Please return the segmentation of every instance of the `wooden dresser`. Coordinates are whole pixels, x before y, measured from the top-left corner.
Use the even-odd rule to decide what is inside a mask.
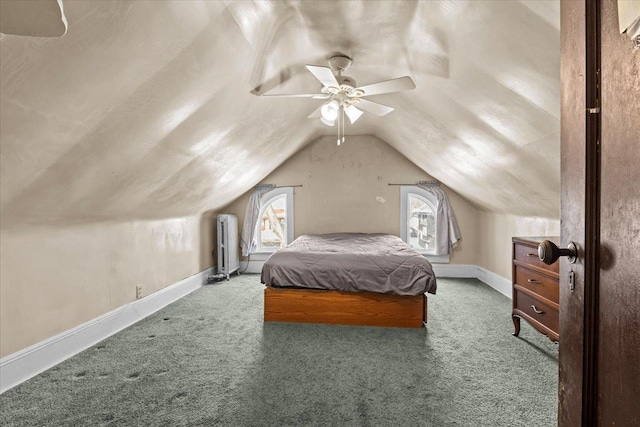
[[[559,265],[557,261],[551,265],[544,264],[538,257],[538,244],[544,240],[549,240],[557,244],[559,243],[559,237],[512,237],[513,256],[512,277],[513,306],[512,317],[515,328],[514,336],[518,336],[520,329],[520,318],[528,321],[533,327],[553,341],[559,342]]]

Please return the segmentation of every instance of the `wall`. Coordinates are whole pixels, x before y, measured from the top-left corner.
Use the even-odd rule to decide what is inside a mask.
[[[211,215],[203,215],[202,218],[188,217],[154,221],[140,221],[113,223],[96,223],[73,226],[14,228],[1,230],[0,238],[0,356],[6,356],[85,322],[135,300],[135,286],[143,284],[143,294],[148,295],[211,266]]]
[[[478,218],[479,235],[480,243],[477,264],[507,279],[511,279],[512,271],[512,254],[511,237],[516,236],[560,236],[560,220],[536,217],[527,217],[481,211],[478,211]]]
[[[142,283],[145,296],[214,265],[211,254],[215,240],[215,217],[218,212],[235,213],[242,221],[249,191],[223,209],[198,216],[159,220],[119,222],[99,222],[77,225],[4,227],[0,233],[0,356],[5,356],[62,332],[135,300],[135,286]],[[411,183],[432,178],[379,138],[366,136],[348,136],[346,145],[337,147],[333,136],[319,138],[294,155],[261,182],[279,185],[303,184],[295,192],[295,235],[341,231],[382,232],[399,235],[399,187],[387,183]],[[451,257],[452,264],[477,264],[506,278],[511,276],[511,237],[515,235],[546,235],[559,233],[559,222],[555,220],[514,216],[480,211],[444,185],[458,218],[463,238]]]
[[[388,183],[413,183],[417,181],[434,179],[380,139],[370,135],[347,136],[346,144],[337,147],[335,136],[319,137],[290,158],[261,182],[281,186],[303,184],[302,188],[295,188],[294,202],[295,218],[295,236],[312,233],[325,233],[345,231],[354,232],[380,232],[399,235],[400,227],[400,186],[388,186]],[[477,209],[454,192],[443,186],[449,197],[457,217],[463,238],[451,257],[451,263],[475,264],[478,245]],[[247,192],[220,212],[236,214],[242,222],[247,201],[251,192]]]

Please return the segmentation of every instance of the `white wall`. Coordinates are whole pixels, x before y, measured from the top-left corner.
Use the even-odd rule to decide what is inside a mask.
[[[479,211],[478,215],[479,235],[480,243],[477,264],[507,279],[511,279],[512,271],[511,267],[512,253],[511,238],[515,236],[559,236],[560,230],[560,221],[556,219],[517,216],[513,215]]]
[[[98,222],[75,225],[3,227],[0,237],[0,356],[8,355],[101,315],[134,300],[136,285],[142,284],[145,296],[214,265],[211,253],[215,235],[215,211],[201,215],[169,219],[120,222]],[[373,136],[349,136],[346,145],[337,148],[333,136],[319,138],[294,155],[261,182],[279,185],[304,185],[295,189],[295,235],[341,231],[382,232],[399,235],[399,188],[387,183],[411,183],[432,178],[383,141]],[[460,223],[463,239],[450,258],[452,264],[477,264],[506,278],[511,277],[511,236],[559,235],[559,220],[523,217],[480,211],[444,185]],[[242,220],[249,191],[218,212],[234,213]]]
[[[164,220],[111,223],[95,223],[75,226],[29,227],[2,230],[0,236],[0,356],[6,356],[99,316],[134,300],[136,285],[143,284],[143,295],[148,295],[211,266],[212,219],[210,214],[200,217],[187,217]]]
[[[369,135],[357,136],[347,136],[347,143],[337,147],[335,136],[327,136],[319,138],[294,155],[261,182],[280,186],[303,184],[301,188],[295,188],[294,202],[295,216],[295,236],[312,233],[349,232],[379,232],[400,235],[400,187],[387,185],[390,183],[413,183],[417,181],[434,179],[379,138]],[[443,186],[449,197],[457,217],[462,233],[462,240],[451,256],[451,263],[475,264],[478,241],[477,209],[453,191]],[[241,222],[251,190],[220,211],[236,214]]]

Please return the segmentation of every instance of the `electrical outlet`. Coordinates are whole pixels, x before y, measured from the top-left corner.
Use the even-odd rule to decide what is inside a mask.
[[[136,286],[136,299],[138,299],[142,298],[143,293],[143,289],[142,284],[140,284]]]

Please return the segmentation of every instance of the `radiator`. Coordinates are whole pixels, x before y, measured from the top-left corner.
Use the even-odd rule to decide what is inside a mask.
[[[226,214],[222,214],[217,216],[218,264],[218,274],[226,275],[227,279],[232,272],[239,272],[239,254],[238,231],[238,221],[236,215]]]

